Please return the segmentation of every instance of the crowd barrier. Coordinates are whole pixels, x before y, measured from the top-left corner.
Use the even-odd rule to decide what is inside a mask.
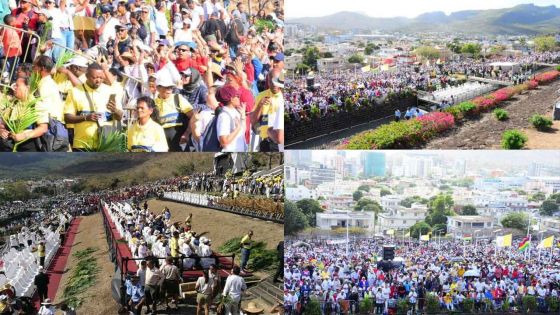
[[[20,42],[23,44],[21,54],[17,59],[21,62],[25,61],[29,59],[34,60],[39,53],[39,48],[41,45],[41,39],[35,32],[13,27],[2,23],[0,23],[0,43],[3,43],[5,34],[4,29],[8,29],[16,31],[19,37]],[[10,82],[12,82],[16,74],[16,67],[10,67],[8,60],[5,56],[6,52],[2,52],[2,60],[0,70],[1,77],[0,86],[10,88]]]
[[[258,210],[256,203],[258,202],[256,198],[251,199],[252,205],[242,204],[235,199],[218,197],[187,192],[167,192],[163,194],[163,199],[200,206],[222,211],[249,216],[255,218],[271,221],[278,223],[283,224],[284,220],[283,211],[283,203],[279,202],[275,202],[276,209],[269,209],[271,210],[275,210],[268,213]],[[221,204],[222,200],[227,200],[227,203],[225,202]]]

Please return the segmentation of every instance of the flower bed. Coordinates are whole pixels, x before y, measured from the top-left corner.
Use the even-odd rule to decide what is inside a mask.
[[[536,89],[538,85],[546,84],[560,78],[560,71],[554,70],[536,75],[534,79],[515,86],[503,88],[482,96],[477,97],[470,101],[461,103],[448,108],[443,112],[433,112],[412,120],[407,121],[393,122],[387,125],[384,125],[376,129],[360,133],[343,142],[337,149],[404,149],[413,148],[425,143],[439,134],[453,128],[455,124],[467,118],[476,116],[480,113],[490,111],[504,102],[509,100],[516,95],[528,90]]]

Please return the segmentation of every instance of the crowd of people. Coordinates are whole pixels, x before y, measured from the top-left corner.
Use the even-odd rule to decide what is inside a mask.
[[[250,230],[242,239],[243,252],[240,266],[233,266],[232,275],[227,278],[223,287],[218,270],[218,256],[211,247],[212,241],[203,233],[192,230],[193,215],[191,214],[178,221],[166,207],[160,214],[151,210],[146,202],[142,206],[126,204],[113,204],[107,207],[112,220],[118,225],[133,255],[140,267],[136,274],[126,280],[127,304],[134,314],[140,314],[145,305],[148,312],[156,311],[160,305],[165,305],[166,309],[177,308],[180,298],[180,285],[183,281],[183,270],[203,270],[203,276],[198,278],[196,286],[197,292],[197,314],[203,310],[208,314],[208,310],[218,295],[228,296],[233,300],[226,304],[226,308],[231,309],[232,314],[236,314],[240,303],[242,292],[247,288],[241,275],[246,272],[246,265],[249,260],[253,234]]]
[[[460,84],[453,75],[462,75],[466,77],[476,77],[520,83],[530,78],[536,68],[535,63],[552,63],[560,61],[560,52],[535,53],[525,56],[488,58],[483,61],[470,58],[464,58],[437,63],[409,64],[399,64],[391,71],[365,72],[353,70],[344,70],[314,75],[314,88],[307,88],[307,77],[296,78],[290,81],[285,91],[286,109],[292,120],[309,120],[312,114],[311,110],[312,106],[317,106],[321,117],[347,110],[346,105],[356,109],[365,106],[374,106],[382,103],[389,94],[399,95],[416,91],[433,92],[447,86],[452,86]],[[519,64],[519,68],[515,71],[510,67],[491,66],[495,62],[510,62]],[[446,102],[452,106],[452,95]]]
[[[534,296],[539,311],[547,312],[552,305],[551,298],[558,302],[560,286],[560,248],[539,251],[534,244],[527,252],[521,252],[517,249],[518,241],[514,242],[513,247],[497,248],[491,241],[479,242],[475,245],[457,240],[434,242],[420,242],[416,240],[372,239],[354,239],[350,240],[348,253],[343,239],[337,243],[324,240],[301,241],[289,240],[285,252],[285,309],[287,314],[301,314],[310,302],[317,300],[324,314],[347,312],[357,313],[366,298],[372,302],[376,314],[395,314],[398,302],[405,301],[410,312],[425,312],[430,296],[437,301],[436,311],[465,311],[470,303],[473,311],[487,312],[493,310],[513,311],[522,309],[523,297]],[[384,244],[396,244],[395,261],[389,264],[381,262]]]
[[[126,135],[126,150],[137,152],[159,152],[166,151],[243,152],[254,151],[271,152],[283,150],[284,87],[283,8],[280,1],[274,1],[273,5],[251,15],[244,1],[197,0],[158,1],[154,3],[143,0],[126,1],[38,0],[16,0],[13,9],[2,11],[4,24],[0,34],[3,45],[3,72],[6,82],[13,88],[2,96],[0,108],[9,119],[15,119],[14,104],[35,108],[34,124],[24,131],[11,130],[8,122],[0,122],[0,150],[35,151],[97,151],[102,138],[108,139],[118,132]]]

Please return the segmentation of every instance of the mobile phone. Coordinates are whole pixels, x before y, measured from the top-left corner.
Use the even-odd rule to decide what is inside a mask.
[[[116,102],[116,94],[110,94],[109,101],[110,102],[114,102],[112,103]]]

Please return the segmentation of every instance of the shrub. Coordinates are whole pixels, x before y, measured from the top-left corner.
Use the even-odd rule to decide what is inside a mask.
[[[535,81],[536,81],[540,84],[544,84],[548,83],[557,79],[560,74],[560,72],[556,70],[552,70],[554,71],[550,71],[542,73],[535,75]]]
[[[495,109],[493,113],[494,113],[495,117],[500,121],[503,121],[508,119],[509,118],[508,113],[506,110],[502,109]]]
[[[321,306],[319,302],[316,298],[311,298],[307,305],[306,305],[304,310],[303,313],[305,315],[321,315],[322,313]]]
[[[464,115],[464,114],[461,110],[458,105],[454,105],[456,106],[451,106],[445,109],[444,112],[452,114],[455,120],[455,121],[459,121],[463,119]],[[476,109],[476,106],[475,107]]]
[[[530,80],[527,82],[528,88],[529,90],[533,90],[536,89],[539,83],[535,80]]]
[[[463,303],[463,308],[464,312],[468,313],[472,313],[474,310],[474,306],[475,302],[474,299],[470,298],[466,299],[465,299]]]
[[[321,113],[319,107],[317,105],[313,104],[310,109],[310,114],[312,118],[320,118]]]
[[[374,130],[361,133],[351,138],[346,149],[380,149],[403,148],[407,148],[413,146],[418,143],[420,130],[422,129],[422,123],[416,120],[409,120],[411,121],[398,122],[394,122],[380,127]]]
[[[417,118],[417,120],[423,124],[424,128],[424,132],[442,132],[450,129],[455,125],[454,117],[452,114],[444,112],[433,112],[428,114],[427,114]]]
[[[555,70],[560,71],[560,65],[555,68],[557,69]]]
[[[409,307],[410,307],[407,299],[399,299],[397,303],[397,314],[400,315],[405,315],[408,313]]]
[[[367,296],[365,296],[363,300],[360,303],[360,311],[365,313],[368,314],[372,313],[374,305],[374,303],[371,297]]]
[[[532,311],[536,311],[537,309],[537,302],[535,297],[533,296],[527,295],[522,298],[522,310],[527,313],[531,312]]]
[[[502,147],[505,149],[522,149],[525,144],[527,140],[528,140],[526,135],[520,131],[518,130],[506,130],[502,136]]]
[[[427,297],[426,302],[426,312],[432,314],[437,313],[440,311],[440,307],[439,300],[437,296],[433,294],[429,294]]]
[[[549,129],[552,125],[553,124],[552,120],[546,117],[541,115],[535,114],[530,119],[531,124],[538,130],[541,131],[545,131]]]
[[[547,303],[549,307],[551,312],[558,312],[560,309],[560,299],[557,297],[548,297],[547,299]]]
[[[464,112],[464,116],[473,116],[478,114],[477,107],[473,102],[463,102],[457,105],[459,109],[463,114]]]

